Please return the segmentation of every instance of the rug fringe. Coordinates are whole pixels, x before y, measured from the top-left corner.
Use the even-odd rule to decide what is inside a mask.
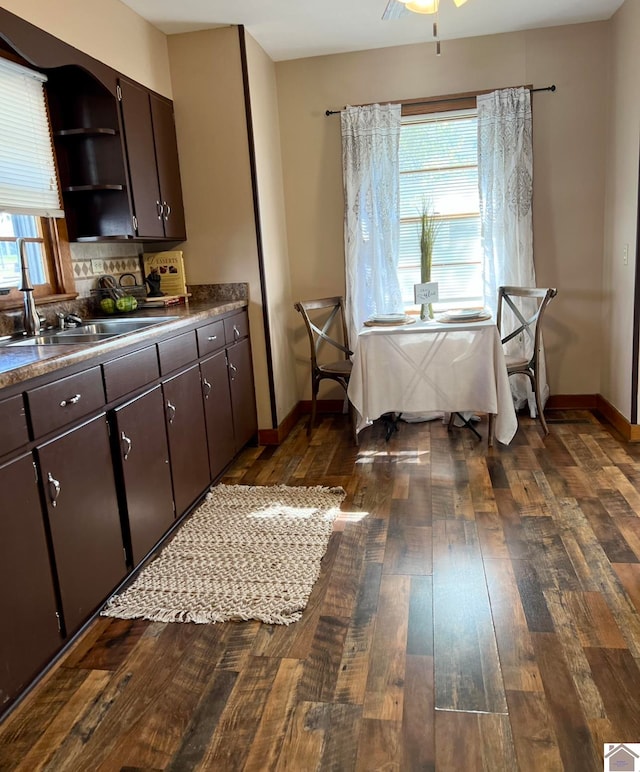
[[[123,619],[143,619],[150,622],[171,623],[213,624],[234,621],[259,621],[266,624],[288,625],[299,620],[302,616],[302,610],[286,615],[277,614],[261,615],[255,613],[241,614],[230,614],[202,613],[186,611],[166,610],[159,609],[153,611],[140,607],[119,607],[116,602],[111,608],[108,604],[101,612],[101,616]]]

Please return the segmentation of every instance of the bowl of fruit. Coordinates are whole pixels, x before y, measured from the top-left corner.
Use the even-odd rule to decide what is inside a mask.
[[[101,276],[98,280],[98,288],[90,292],[97,298],[100,310],[104,313],[109,315],[134,312],[139,306],[137,295],[142,300],[146,294],[143,285],[138,285],[133,274],[123,274],[118,281],[111,275]],[[133,283],[123,283],[124,278],[133,279]]]

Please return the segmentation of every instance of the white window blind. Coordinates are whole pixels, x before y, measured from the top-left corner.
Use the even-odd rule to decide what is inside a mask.
[[[474,109],[403,118],[400,142],[400,238],[399,275],[404,303],[413,304],[413,285],[420,281],[420,215],[426,202],[440,221],[433,253],[432,280],[439,283],[440,305],[477,305],[482,303],[482,260],[477,161],[477,114]]]
[[[45,99],[44,88],[46,76],[0,57],[0,211],[16,214],[27,214],[45,217],[62,217],[64,213],[61,208],[51,135]]]

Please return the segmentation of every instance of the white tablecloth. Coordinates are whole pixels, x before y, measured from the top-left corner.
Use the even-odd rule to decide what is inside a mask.
[[[516,433],[517,424],[500,337],[495,323],[490,320],[472,323],[449,324],[432,321],[393,327],[365,327],[359,334],[353,358],[353,368],[347,393],[358,414],[357,428],[358,432],[386,412],[423,413],[432,411],[453,412],[481,412],[495,415],[495,438],[507,445]]]

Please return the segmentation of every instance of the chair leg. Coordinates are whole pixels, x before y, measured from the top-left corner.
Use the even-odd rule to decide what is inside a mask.
[[[309,421],[307,428],[307,436],[310,436],[315,425],[316,417],[317,400],[317,396],[319,389],[319,382],[313,378],[312,385],[312,400],[311,413]]]
[[[358,447],[359,445],[359,441],[357,427],[357,411],[353,405],[349,400],[349,418],[351,426],[352,438],[355,446]]]
[[[535,399],[536,405],[537,414],[543,429],[544,435],[545,436],[549,435],[549,430],[545,418],[537,384],[537,380],[534,376],[531,381]]]
[[[488,446],[492,448],[494,444],[495,432],[495,414],[490,413],[488,417]]]

